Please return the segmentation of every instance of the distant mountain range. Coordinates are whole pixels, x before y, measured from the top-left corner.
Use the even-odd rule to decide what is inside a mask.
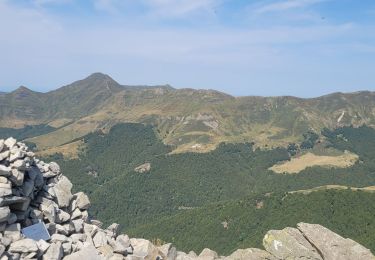
[[[25,87],[21,87],[12,92],[0,94],[0,127],[19,128],[26,125],[47,124],[56,128],[55,131],[31,139],[41,149],[63,145],[96,130],[106,131],[112,126],[120,122],[138,122],[154,125],[158,135],[165,143],[173,146],[175,152],[193,151],[202,152],[214,149],[220,142],[253,142],[258,146],[265,147],[284,146],[290,142],[296,142],[302,140],[302,135],[308,131],[320,132],[324,128],[334,128],[338,126],[349,125],[359,126],[365,124],[371,126],[375,126],[375,92],[365,91],[345,94],[336,93],[316,98],[306,99],[288,96],[274,97],[260,97],[256,96],[236,97],[214,90],[176,89],[168,85],[154,86],[131,86],[121,85],[107,75],[100,73],[95,73],[84,79],[46,93],[35,92]]]

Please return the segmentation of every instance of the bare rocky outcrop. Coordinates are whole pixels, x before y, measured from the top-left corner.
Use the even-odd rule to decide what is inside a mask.
[[[197,255],[194,251],[187,253],[177,251],[171,243],[157,246],[144,239],[130,238],[124,234],[119,234],[119,224],[113,224],[103,230],[101,222],[90,218],[88,212],[90,201],[87,195],[81,192],[72,195],[72,183],[62,174],[59,166],[55,163],[46,163],[35,158],[33,152],[29,151],[25,144],[18,142],[11,137],[6,140],[0,140],[0,260],[15,259],[68,260],[81,260],[85,259],[100,260],[163,260],[251,260],[304,259],[330,260],[339,259],[345,260],[354,259],[375,259],[371,251],[350,239],[346,239],[320,225],[301,223],[295,228],[286,228],[282,230],[272,230],[267,233],[263,241],[265,250],[252,248],[246,249],[238,249],[229,256],[220,256],[214,251],[207,248]],[[44,228],[45,238],[38,237],[40,230],[36,230],[38,234],[25,232],[37,226]]]

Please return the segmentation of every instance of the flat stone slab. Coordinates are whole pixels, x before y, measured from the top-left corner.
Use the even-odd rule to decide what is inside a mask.
[[[50,235],[44,223],[43,222],[39,222],[41,223],[38,223],[22,229],[21,231],[24,236],[25,234],[25,237],[38,241],[41,240],[41,239],[46,241],[50,239]]]

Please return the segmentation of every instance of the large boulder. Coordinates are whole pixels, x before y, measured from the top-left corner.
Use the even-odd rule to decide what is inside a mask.
[[[224,260],[277,260],[277,258],[269,253],[269,252],[259,249],[253,248],[250,248],[246,249],[239,249],[234,252],[229,256],[224,258]]]
[[[64,260],[82,260],[86,259],[95,260],[104,260],[104,257],[101,257],[95,247],[91,245],[90,245],[83,247],[80,251],[73,253],[65,257]]]
[[[12,243],[9,248],[9,251],[13,253],[25,253],[36,252],[38,249],[37,242],[31,239],[21,239],[23,240],[19,240]]]
[[[268,231],[263,240],[263,245],[268,252],[280,259],[303,259],[322,260],[322,258],[312,245],[306,240],[298,229],[294,228],[286,228],[282,230],[272,230]]]
[[[302,233],[305,238],[319,251],[324,260],[330,260],[337,260],[335,259],[346,260],[358,259],[365,260],[374,260],[375,258],[371,251],[354,241],[353,240],[344,238],[328,229],[320,225],[316,224],[299,223],[297,227]]]
[[[65,208],[69,206],[70,204],[70,202],[73,197],[71,190],[73,185],[72,184],[67,177],[63,176],[61,176],[57,183],[54,187],[54,191],[56,195],[57,200],[57,204],[58,204],[60,208]]]

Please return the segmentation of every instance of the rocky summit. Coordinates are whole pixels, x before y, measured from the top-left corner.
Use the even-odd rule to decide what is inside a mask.
[[[28,150],[26,145],[11,138],[0,140],[0,260],[12,259],[77,260],[89,259],[134,260],[160,260],[164,259],[173,260],[208,260],[223,259],[227,260],[294,259],[326,259],[330,260],[369,259],[375,259],[374,255],[369,250],[352,240],[344,238],[324,227],[316,224],[299,223],[296,228],[288,227],[282,230],[270,230],[265,236],[263,241],[264,249],[239,249],[228,256],[220,256],[215,252],[206,248],[198,255],[194,252],[185,253],[177,251],[173,244],[155,245],[146,239],[130,238],[124,234],[119,234],[119,224],[113,224],[104,229],[101,222],[91,218],[88,212],[90,201],[87,195],[81,192],[72,195],[72,183],[61,172],[59,165],[53,162],[47,163],[35,158],[33,152]]]

